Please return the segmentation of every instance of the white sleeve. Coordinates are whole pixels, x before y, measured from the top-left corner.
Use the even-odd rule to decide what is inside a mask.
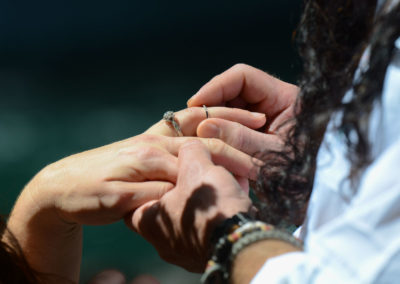
[[[318,186],[314,191],[310,202],[308,220],[305,224],[306,235],[304,252],[290,253],[273,258],[267,261],[253,279],[251,284],[274,283],[400,283],[400,239],[398,235],[400,231],[400,38],[396,43],[397,49],[393,60],[387,71],[382,98],[382,108],[371,115],[370,132],[370,140],[373,144],[374,161],[364,172],[355,196],[350,201],[340,194],[338,188],[345,175],[341,174],[348,171],[342,158],[342,149],[337,144],[331,149],[334,156],[334,163],[329,163],[330,167],[321,170],[314,186]]]
[[[265,263],[253,280],[251,284],[267,283],[393,283],[400,276],[400,239],[398,235],[400,231],[400,137],[389,146],[366,171],[361,181],[357,194],[352,201],[348,210],[338,218],[332,220],[307,237],[305,251],[300,253],[290,253],[271,259]]]

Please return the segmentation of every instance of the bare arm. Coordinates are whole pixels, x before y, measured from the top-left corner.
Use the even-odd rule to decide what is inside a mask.
[[[8,222],[8,227],[17,240],[30,266],[37,271],[46,274],[50,277],[47,283],[78,283],[82,244],[82,225],[100,225],[112,223],[119,220],[143,204],[153,200],[157,200],[173,187],[177,178],[177,156],[180,147],[186,140],[195,138],[181,137],[173,138],[167,136],[176,134],[165,121],[161,121],[152,127],[144,134],[65,158],[46,167],[24,188],[15,205]],[[213,160],[217,161],[235,173],[242,173],[245,177],[257,176],[251,157],[215,139],[199,139],[211,149]],[[203,108],[191,108],[176,113],[176,117],[185,135],[194,135],[198,124],[206,118]],[[253,127],[258,127],[266,122],[264,117],[249,116],[246,111],[221,108],[210,108],[214,116],[235,120]],[[10,235],[5,235],[4,240],[10,244]]]
[[[81,259],[82,241],[82,226],[77,224],[65,222],[61,219],[52,205],[52,197],[44,194],[44,185],[39,182],[40,177],[36,176],[26,187],[18,198],[8,222],[8,228],[16,238],[28,262],[32,268],[38,272],[45,274],[45,283],[78,283],[79,277]],[[9,241],[10,235],[4,235],[5,241]],[[40,197],[40,201],[36,200]]]
[[[299,249],[285,242],[277,240],[263,240],[250,245],[242,250],[236,257],[233,263],[231,273],[231,284],[240,284],[249,283],[264,264],[269,259],[276,256],[291,252],[299,251]]]

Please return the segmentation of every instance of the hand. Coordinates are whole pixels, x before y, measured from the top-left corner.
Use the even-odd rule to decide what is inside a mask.
[[[61,278],[52,282],[62,283],[70,281],[78,282],[81,253],[82,224],[107,224],[118,220],[144,203],[157,199],[174,187],[177,176],[177,157],[180,146],[187,140],[196,138],[182,137],[175,138],[163,136],[176,134],[165,121],[160,121],[144,134],[105,146],[68,157],[46,167],[25,187],[16,203],[9,219],[8,226],[16,238],[30,265],[38,271]],[[225,166],[234,173],[255,178],[257,171],[249,156],[215,139],[200,139],[209,148],[215,161]],[[250,127],[258,127],[266,122],[264,117],[250,115],[242,110],[210,108],[213,115],[229,119],[233,119]],[[206,117],[203,108],[195,108],[175,113],[185,135],[193,135],[198,123]],[[7,233],[6,234],[2,237],[12,245]]]
[[[219,138],[236,148],[245,152],[251,155],[264,149],[279,150],[282,144],[282,139],[285,135],[288,127],[281,127],[286,122],[292,118],[295,112],[294,107],[296,98],[299,90],[296,86],[277,79],[260,70],[244,64],[238,64],[221,74],[215,77],[201,88],[188,102],[189,107],[205,105],[210,106],[222,105],[230,107],[240,108],[265,114],[267,118],[267,126],[262,133],[245,127],[239,123],[231,122],[216,118],[209,119],[201,122],[197,130],[198,137]]]
[[[245,110],[222,107],[208,107],[208,117],[219,118],[240,123],[250,128],[255,129],[262,127],[266,122],[265,114]],[[175,119],[182,130],[183,136],[196,136],[196,131],[199,124],[207,118],[203,107],[192,107],[176,112],[175,113]],[[177,132],[168,124],[163,119],[148,129],[145,133],[169,136],[173,137],[177,136]]]
[[[127,224],[154,245],[160,255],[164,260],[173,263],[193,272],[202,272],[208,259],[210,250],[210,235],[217,224],[239,212],[247,212],[251,206],[251,201],[232,175],[225,168],[215,165],[211,160],[211,156],[205,145],[194,140],[182,146],[180,150],[178,159],[179,171],[176,187],[169,191],[158,200],[148,202],[136,210],[131,217],[126,219]]]
[[[29,187],[35,203],[45,207],[44,201],[54,202],[46,207],[54,206],[64,221],[71,223],[93,225],[107,224],[118,220],[148,201],[158,199],[173,187],[176,182],[178,167],[178,161],[177,157],[180,146],[188,140],[193,138],[186,137],[172,138],[158,135],[144,134],[132,138],[68,157],[48,166],[34,179]],[[214,161],[222,165],[234,173],[254,180],[257,174],[257,169],[249,156],[217,140],[200,139],[209,149]]]
[[[162,195],[172,188],[176,181],[177,173],[177,157],[180,146],[190,138],[186,137],[172,138],[155,134],[176,135],[175,130],[164,121],[160,121],[148,130],[144,134],[105,146],[68,157],[45,168],[39,176],[41,186],[37,186],[39,192],[34,196],[37,201],[41,200],[39,196],[43,196],[43,185],[48,185],[46,195],[54,201],[55,206],[64,220],[71,223],[96,225],[109,223],[119,220],[126,214],[149,200],[159,199]],[[214,161],[239,176],[255,179],[257,171],[251,158],[243,153],[215,139],[201,139],[211,152]],[[208,110],[212,116],[236,121],[253,128],[258,127],[265,123],[265,118],[258,114],[252,115],[245,110],[216,107]],[[199,122],[206,118],[203,108],[191,108],[176,113],[175,118],[180,124],[182,131],[185,135],[194,135]]]

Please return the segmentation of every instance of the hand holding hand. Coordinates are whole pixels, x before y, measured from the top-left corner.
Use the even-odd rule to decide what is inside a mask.
[[[291,119],[295,113],[294,106],[299,89],[295,86],[277,79],[260,70],[250,66],[242,64],[238,64],[214,78],[202,87],[188,102],[189,107],[199,106],[204,104],[208,106],[222,105],[232,107],[250,110],[265,114],[267,118],[267,124],[263,132],[259,132],[238,123],[217,118],[209,119],[200,123],[197,131],[198,137],[219,138],[234,147],[251,155],[264,149],[275,150],[280,150],[287,127],[280,127]]]
[[[70,223],[95,225],[111,223],[118,220],[147,201],[158,199],[174,186],[177,177],[178,161],[177,157],[180,146],[190,138],[186,137],[172,138],[167,136],[176,135],[175,130],[162,120],[143,134],[122,141],[74,155],[68,157],[50,165],[39,173],[28,186],[31,190],[31,194],[36,203],[42,207],[55,207],[64,221]],[[250,157],[216,139],[201,139],[210,150],[214,161],[224,166],[234,173],[240,175],[254,179],[256,175],[256,170]],[[215,117],[234,120],[250,127],[260,127],[266,120],[258,114],[253,115],[244,110],[215,107],[208,110]],[[179,123],[185,135],[194,135],[198,124],[206,117],[203,108],[192,108],[176,112],[175,118]]]
[[[102,147],[71,156],[49,165],[33,178],[20,195],[8,222],[8,228],[14,233],[32,268],[61,278],[52,282],[62,283],[70,281],[78,282],[81,252],[81,224],[107,224],[118,220],[150,200],[157,200],[172,188],[176,183],[178,164],[177,156],[180,146],[192,137],[183,137],[171,138],[177,134],[165,121],[160,121],[144,134]],[[208,147],[214,160],[237,174],[255,178],[257,171],[249,156],[231,147],[216,139],[200,139]],[[232,119],[251,127],[259,127],[265,123],[265,117],[250,115],[245,111],[232,109],[210,108],[210,112],[216,117]],[[195,108],[175,113],[185,135],[194,135],[199,122],[206,118],[203,108]],[[8,235],[3,236],[8,240]]]
[[[191,141],[180,148],[178,160],[179,170],[177,185],[158,200],[151,201],[138,208],[131,217],[126,219],[126,223],[155,246],[161,257],[167,261],[183,267],[189,271],[198,272],[203,272],[210,250],[210,235],[217,224],[239,212],[247,212],[251,206],[251,201],[247,195],[229,172],[222,167],[214,165],[209,152],[205,146],[197,141]]]

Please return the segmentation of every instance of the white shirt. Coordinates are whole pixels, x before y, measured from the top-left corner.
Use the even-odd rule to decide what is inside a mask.
[[[355,194],[352,194],[350,185],[346,180],[349,168],[349,163],[345,156],[346,148],[339,133],[334,131],[335,118],[332,120],[318,154],[317,169],[314,186],[305,223],[300,234],[306,244],[304,252],[289,253],[268,260],[253,279],[251,284],[270,283],[400,283],[400,114],[400,38],[396,43],[395,56],[386,73],[382,97],[382,104],[375,106],[370,118],[370,138],[374,160],[364,172]]]

